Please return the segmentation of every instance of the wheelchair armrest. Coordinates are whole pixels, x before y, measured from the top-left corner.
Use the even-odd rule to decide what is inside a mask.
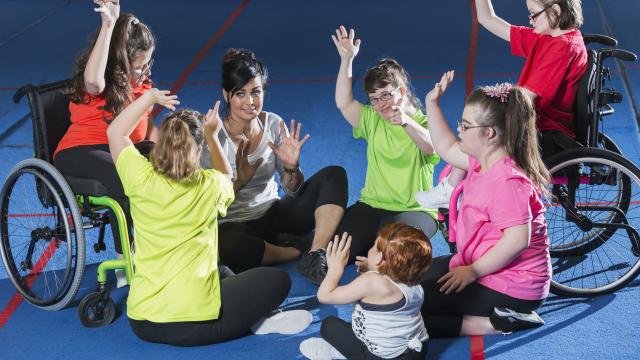
[[[617,45],[617,40],[611,37],[603,35],[597,34],[586,34],[588,35],[583,35],[583,40],[585,44],[593,43],[597,43],[603,45],[612,47],[616,47]]]
[[[636,61],[637,59],[637,55],[629,51],[624,50],[620,49],[601,49],[603,50],[599,50],[600,56],[603,60],[606,58],[610,57],[614,57],[621,60],[626,61]]]

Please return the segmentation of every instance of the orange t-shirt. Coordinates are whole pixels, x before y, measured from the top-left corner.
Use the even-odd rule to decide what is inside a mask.
[[[106,96],[104,92],[99,95],[86,94],[86,102],[80,103],[70,102],[69,107],[71,124],[60,141],[54,153],[54,157],[62,150],[78,146],[104,144],[108,144],[107,132],[108,124],[103,117],[103,114],[107,119],[111,120],[112,114],[102,109],[106,104]],[[140,121],[129,137],[134,144],[145,139],[147,130],[147,119],[153,107],[150,107],[145,113]],[[134,101],[146,92],[151,89],[151,84],[148,83],[132,89]]]

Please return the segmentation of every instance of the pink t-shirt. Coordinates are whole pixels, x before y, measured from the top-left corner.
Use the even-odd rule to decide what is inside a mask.
[[[477,281],[486,287],[515,298],[529,300],[537,300],[547,298],[552,273],[546,223],[544,216],[545,207],[541,199],[541,194],[510,157],[506,157],[498,161],[487,171],[481,173],[481,168],[476,159],[469,157],[470,167],[464,183],[464,194],[459,209],[456,230],[456,240],[458,252],[450,262],[450,269],[460,266],[470,265],[492,248],[502,238],[504,229],[527,223],[531,223],[531,238],[529,246],[524,250],[506,267],[494,273],[481,278]]]

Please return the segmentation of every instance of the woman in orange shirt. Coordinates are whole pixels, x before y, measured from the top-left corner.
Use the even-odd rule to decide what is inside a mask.
[[[120,14],[119,0],[97,0],[93,2],[100,6],[94,10],[101,15],[102,23],[97,35],[93,36],[88,47],[77,61],[67,90],[71,100],[69,105],[71,125],[59,143],[54,154],[54,164],[63,174],[75,177],[99,180],[107,190],[107,194],[118,202],[124,211],[130,227],[131,221],[128,201],[109,152],[108,141],[106,132],[109,124],[126,106],[151,88],[150,71],[153,61],[151,57],[155,47],[155,39],[148,27],[131,14]],[[154,127],[148,127],[150,107],[130,137],[141,153],[148,154],[154,143],[144,140]],[[116,252],[121,253],[120,239],[114,214],[110,214]]]

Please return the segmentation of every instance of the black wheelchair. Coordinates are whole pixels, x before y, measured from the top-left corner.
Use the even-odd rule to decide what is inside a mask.
[[[602,45],[606,48],[588,49],[588,68],[581,79],[576,104],[576,120],[577,139],[573,140],[560,132],[548,132],[541,135],[543,159],[551,174],[552,179],[549,189],[550,196],[545,196],[546,215],[553,271],[551,291],[557,295],[589,297],[615,292],[636,278],[640,272],[640,236],[637,230],[640,226],[640,169],[624,157],[616,143],[602,131],[605,117],[615,113],[611,104],[622,102],[622,94],[605,86],[611,72],[603,63],[608,59],[618,59],[624,61],[634,61],[638,58],[633,53],[616,48],[616,39],[601,35],[584,35],[586,45]],[[455,252],[455,223],[457,219],[456,211],[449,211],[445,228],[451,251]],[[449,208],[454,210],[462,190],[461,186],[454,190]]]
[[[80,287],[85,265],[85,229],[99,228],[98,240],[93,246],[95,253],[107,249],[104,242],[105,228],[109,221],[106,210],[113,211],[117,219],[124,258],[104,261],[98,265],[98,290],[84,297],[79,305],[79,317],[86,327],[97,327],[109,324],[115,316],[115,307],[106,284],[106,270],[123,269],[128,282],[133,272],[126,218],[122,209],[116,201],[106,196],[107,190],[99,181],[62,175],[52,164],[53,153],[58,143],[70,125],[69,98],[64,92],[67,80],[39,86],[27,85],[19,89],[12,99],[17,104],[25,94],[28,98],[33,128],[34,157],[20,162],[11,170],[0,192],[0,251],[8,276],[24,299],[35,306],[47,310],[59,310],[68,305],[75,297]]]

